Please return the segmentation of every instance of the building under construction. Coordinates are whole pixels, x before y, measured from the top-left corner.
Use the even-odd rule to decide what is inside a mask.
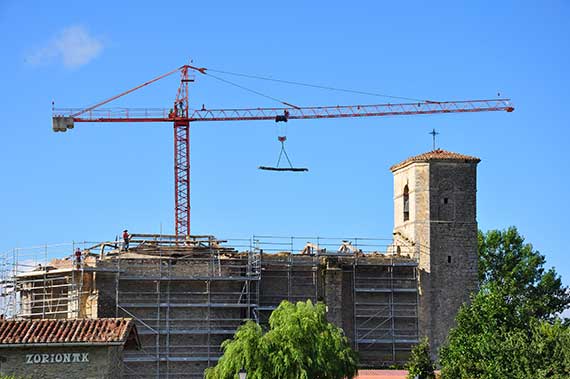
[[[361,367],[380,367],[405,363],[411,349],[421,336],[427,335],[435,349],[443,342],[459,307],[477,286],[477,226],[475,216],[475,185],[477,158],[436,150],[409,159],[391,168],[395,178],[394,206],[395,222],[393,237],[386,240],[255,236],[249,239],[226,241],[210,236],[188,236],[183,238],[167,235],[133,234],[128,251],[117,241],[58,246],[55,253],[50,246],[34,249],[28,257],[26,251],[16,249],[2,257],[2,295],[5,317],[24,318],[86,318],[127,317],[135,320],[143,349],[124,352],[125,378],[202,378],[204,369],[215,364],[221,355],[220,343],[230,338],[246,319],[266,324],[271,312],[283,300],[294,302],[308,299],[326,303],[329,320],[342,328],[360,357]],[[71,254],[79,246],[82,253],[79,261]]]

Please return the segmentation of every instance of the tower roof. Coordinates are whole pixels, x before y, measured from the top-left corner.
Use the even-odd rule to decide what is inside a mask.
[[[436,149],[419,155],[413,156],[401,162],[390,167],[390,170],[393,172],[404,167],[417,162],[445,161],[473,162],[476,163],[480,162],[479,158],[472,156],[465,155],[440,149]]]

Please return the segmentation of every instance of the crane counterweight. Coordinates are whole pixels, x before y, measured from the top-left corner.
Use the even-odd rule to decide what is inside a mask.
[[[74,118],[69,116],[54,116],[52,119],[52,127],[54,132],[65,132],[69,129],[73,129],[74,127]]]

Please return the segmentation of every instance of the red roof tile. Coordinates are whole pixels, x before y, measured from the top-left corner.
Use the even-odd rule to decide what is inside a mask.
[[[412,163],[417,162],[440,161],[453,161],[474,162],[476,163],[481,162],[479,158],[472,156],[465,155],[440,149],[435,150],[411,157],[389,168],[392,172],[404,167]]]
[[[99,319],[45,319],[23,320],[0,320],[0,345],[27,344],[62,343],[66,344],[87,343],[103,344],[114,343],[126,343],[128,339],[135,340],[138,346],[138,336],[133,319],[121,318],[103,318]]]
[[[357,375],[354,379],[406,379],[407,371],[405,370],[359,370]]]
[[[406,379],[408,372],[407,370],[359,370],[356,377],[353,379]],[[440,370],[435,371],[436,378],[440,378]]]

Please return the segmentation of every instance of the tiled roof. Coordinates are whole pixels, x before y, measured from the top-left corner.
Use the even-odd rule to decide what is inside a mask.
[[[24,344],[47,344],[51,343],[66,344],[88,343],[99,344],[111,344],[126,343],[128,339],[139,345],[137,332],[133,320],[126,318],[103,318],[99,319],[45,319],[23,320],[0,320],[0,348],[4,345]]]
[[[407,371],[405,370],[359,370],[357,375],[354,379],[406,379]]]
[[[415,162],[442,161],[456,161],[473,162],[477,163],[481,161],[479,158],[472,156],[465,155],[440,149],[436,149],[416,156],[411,157],[389,168],[392,172],[408,165]]]

